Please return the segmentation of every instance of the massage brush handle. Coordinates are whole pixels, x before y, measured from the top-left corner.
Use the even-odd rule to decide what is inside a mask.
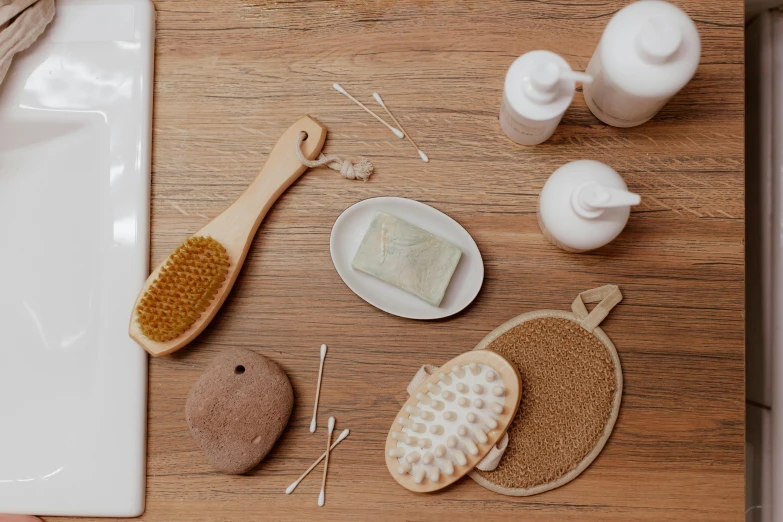
[[[132,320],[129,333],[147,352],[156,357],[171,353],[185,346],[203,331],[213,318],[225,300],[238,276],[256,232],[266,214],[280,196],[308,168],[297,159],[295,150],[300,132],[307,132],[307,137],[300,147],[306,159],[315,159],[322,150],[328,130],[308,116],[304,116],[284,132],[273,148],[259,174],[241,196],[228,208],[193,236],[210,236],[225,247],[230,263],[225,282],[205,310],[190,328],[177,338],[164,342],[156,342],[146,337],[140,330],[136,321]],[[135,305],[134,310],[144,294],[157,277],[168,258],[167,257],[151,274],[143,286]]]
[[[283,133],[270,153],[259,174],[240,197],[227,209],[199,231],[196,235],[213,237],[226,247],[231,260],[237,260],[236,271],[241,267],[257,230],[265,216],[275,202],[289,186],[305,172],[308,168],[297,159],[295,152],[298,136],[301,131],[306,132],[308,137],[302,144],[303,155],[310,160],[315,159],[323,147],[328,130],[306,115]]]

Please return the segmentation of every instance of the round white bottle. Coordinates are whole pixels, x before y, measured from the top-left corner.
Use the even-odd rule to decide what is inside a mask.
[[[700,57],[700,39],[694,23],[681,9],[667,2],[656,0],[645,0],[628,5],[615,14],[608,24],[586,70],[593,78],[592,83],[584,86],[583,91],[586,103],[594,115],[603,122],[616,127],[632,127],[647,122],[666,104],[668,100],[687,84],[695,73]]]
[[[505,78],[504,93],[499,117],[501,127],[508,137],[515,142],[524,145],[535,145],[546,141],[554,132],[564,113],[571,103],[574,95],[575,81],[587,82],[591,79],[583,73],[572,71],[569,65],[561,56],[548,51],[539,50],[529,52],[516,59],[510,67]]]
[[[598,248],[612,241],[625,228],[630,212],[630,206],[640,204],[640,196],[629,192],[624,181],[616,171],[603,163],[592,160],[579,160],[565,164],[553,173],[544,186],[539,196],[538,219],[540,227],[545,236],[555,245],[568,252],[584,252]]]

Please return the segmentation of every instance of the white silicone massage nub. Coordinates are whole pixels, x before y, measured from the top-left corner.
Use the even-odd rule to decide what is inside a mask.
[[[488,450],[488,433],[498,428],[498,420],[507,408],[506,385],[497,371],[486,364],[473,362],[455,366],[447,373],[443,372],[438,373],[436,382],[427,382],[421,392],[415,394],[414,405],[405,406],[396,421],[401,431],[389,433],[397,445],[387,450],[387,455],[398,460],[396,474],[409,476],[416,485],[428,481],[437,482],[460,471],[460,467],[467,466],[467,455],[478,455],[480,450]],[[516,405],[512,405],[511,409],[516,410]]]

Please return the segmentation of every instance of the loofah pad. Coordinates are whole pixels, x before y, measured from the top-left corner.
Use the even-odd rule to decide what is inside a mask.
[[[195,236],[186,240],[171,256],[155,280],[145,293],[136,309],[137,321],[141,332],[150,339],[157,342],[165,342],[177,338],[191,326],[207,308],[225,279],[229,265],[229,259],[225,247],[211,237]]]
[[[613,343],[597,325],[622,297],[617,286],[607,286],[580,294],[573,306],[574,313],[550,310],[539,311],[521,315],[499,327],[487,336],[476,348],[497,352],[517,367],[522,379],[522,397],[518,412],[508,430],[509,439],[508,446],[498,466],[492,471],[473,470],[469,476],[485,487],[501,494],[516,496],[527,496],[554,489],[574,479],[597,457],[610,435],[618,415],[622,392],[622,373],[619,359]],[[594,302],[600,300],[601,304],[588,314],[583,302]]]

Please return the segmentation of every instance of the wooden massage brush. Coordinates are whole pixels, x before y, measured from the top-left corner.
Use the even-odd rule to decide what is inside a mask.
[[[143,286],[134,306],[129,329],[129,335],[153,356],[162,356],[174,352],[191,342],[211,321],[233,287],[259,225],[275,201],[308,168],[297,158],[296,149],[301,131],[307,136],[301,144],[301,151],[306,159],[313,160],[319,155],[326,139],[327,129],[306,115],[285,131],[277,142],[257,177],[233,204],[179,247],[151,273]]]
[[[517,411],[521,395],[521,379],[517,369],[499,354],[486,350],[475,350],[458,356],[441,367],[422,383],[403,406],[388,435],[385,448],[387,468],[398,483],[414,492],[432,492],[451,484],[472,470],[490,451],[506,432]]]

